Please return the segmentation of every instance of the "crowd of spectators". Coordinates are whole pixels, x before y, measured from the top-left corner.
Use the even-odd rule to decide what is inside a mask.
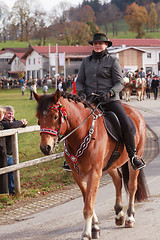
[[[18,79],[16,78],[1,78],[0,76],[0,89],[11,89],[22,88],[22,93],[23,91],[24,93],[24,88],[23,89],[22,86],[24,87],[25,85],[25,88],[30,88],[34,81],[36,83],[36,87],[38,88],[42,88],[45,86],[47,86],[49,88],[55,88],[57,83],[57,85],[61,82],[63,86],[62,87],[65,92],[67,88],[72,88],[74,79],[75,79],[75,75],[72,76],[67,76],[64,80],[64,77],[62,76],[58,76],[57,79],[54,77],[47,77],[40,79],[41,78],[36,79],[32,79],[31,77],[27,80],[26,80],[23,78]]]

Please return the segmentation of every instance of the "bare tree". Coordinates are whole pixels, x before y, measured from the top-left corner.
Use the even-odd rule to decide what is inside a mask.
[[[69,20],[69,9],[71,8],[71,4],[65,1],[60,2],[56,7],[53,7],[49,15],[50,23],[53,24],[56,22],[57,23],[61,23],[68,22]]]
[[[113,36],[116,35],[117,37],[118,33],[118,26],[119,20],[121,20],[123,15],[122,13],[115,4],[107,4],[105,8],[99,13],[97,15],[96,21],[98,25],[104,25],[106,34],[107,34],[108,30],[108,24],[111,23],[112,27]]]
[[[8,26],[9,18],[8,20],[9,13],[7,5],[2,1],[0,1],[0,42],[3,41],[5,42],[7,38],[8,33],[7,28],[8,30]]]
[[[49,34],[47,26],[47,15],[46,11],[37,9],[35,9],[33,13],[32,20],[33,23],[32,36],[34,39],[37,39],[37,43],[38,45],[42,45],[45,46],[47,38]]]
[[[12,24],[19,27],[19,33],[20,41],[27,40],[28,40],[28,31],[30,16],[31,12],[29,4],[26,0],[17,0],[14,5],[11,12],[11,18]]]

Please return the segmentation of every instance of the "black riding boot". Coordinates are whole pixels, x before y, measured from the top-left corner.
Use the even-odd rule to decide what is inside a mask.
[[[64,165],[62,166],[64,170],[69,171],[70,173],[71,170],[69,166],[66,161],[64,161]]]
[[[130,133],[126,134],[128,135],[127,138],[124,138],[128,140],[126,142],[125,140],[126,151],[127,149],[128,155],[130,159],[131,164],[134,170],[139,170],[144,167],[146,166],[146,165],[142,158],[136,155],[136,151],[135,144],[134,136]]]

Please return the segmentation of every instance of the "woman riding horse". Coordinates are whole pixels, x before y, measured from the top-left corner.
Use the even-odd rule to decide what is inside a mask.
[[[103,112],[113,111],[116,114],[120,122],[122,128],[122,132],[123,138],[131,163],[132,167],[136,170],[140,169],[146,165],[141,158],[136,155],[135,141],[134,136],[133,126],[130,121],[119,99],[119,93],[124,87],[124,83],[122,75],[122,71],[118,59],[112,56],[108,52],[107,47],[112,46],[112,42],[108,40],[105,34],[100,33],[96,33],[92,39],[94,40],[89,42],[93,47],[92,55],[84,58],[80,67],[76,83],[76,87],[78,94],[82,99],[86,99],[96,104],[102,103],[101,106]]]
[[[114,207],[115,213],[115,224],[120,227],[125,222],[125,227],[132,228],[135,226],[135,213],[134,204],[135,200],[140,201],[147,199],[148,195],[147,187],[143,173],[143,169],[136,171],[131,167],[128,161],[128,156],[122,140],[118,148],[119,157],[116,161],[112,161],[109,165],[111,157],[117,145],[117,143],[113,137],[107,132],[103,123],[102,113],[97,108],[85,101],[81,101],[80,97],[66,93],[61,94],[58,89],[54,94],[40,95],[34,93],[35,98],[38,103],[37,110],[38,123],[40,126],[40,134],[41,138],[40,147],[41,151],[46,155],[53,154],[58,143],[64,140],[64,152],[65,158],[71,169],[71,173],[75,181],[81,190],[84,203],[83,214],[85,222],[81,240],[85,240],[98,239],[100,234],[100,229],[98,225],[98,218],[95,211],[95,203],[102,171],[106,170],[111,177],[115,187],[116,198]],[[133,121],[136,129],[135,142],[137,150],[137,154],[142,157],[144,149],[146,134],[146,128],[144,119],[138,110],[126,104],[123,104],[125,110],[127,114]],[[126,218],[123,210],[122,197],[122,178],[124,183],[125,188],[129,194]]]

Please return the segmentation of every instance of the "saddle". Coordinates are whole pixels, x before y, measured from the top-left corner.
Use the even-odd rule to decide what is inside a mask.
[[[113,151],[109,160],[107,164],[102,170],[104,171],[108,169],[113,163],[114,162],[120,157],[120,152],[118,150],[121,140],[123,142],[122,130],[121,125],[118,118],[114,112],[109,111],[109,112],[104,113],[103,118],[104,125],[108,134],[111,136],[116,143],[116,145],[114,151]],[[133,133],[131,134],[135,135],[136,133],[136,129],[134,123],[130,117],[129,118],[129,119],[133,127]]]

